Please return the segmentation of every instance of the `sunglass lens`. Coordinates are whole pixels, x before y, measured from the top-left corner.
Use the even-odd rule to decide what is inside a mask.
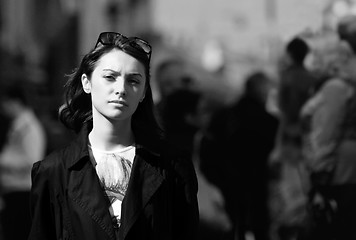
[[[101,42],[105,45],[109,44],[113,44],[115,42],[116,38],[120,36],[121,35],[119,35],[115,33],[105,32],[107,33],[102,33],[100,38]]]
[[[149,54],[150,52],[151,54],[151,47],[145,42],[139,39],[136,39],[137,46],[138,44],[145,52]]]

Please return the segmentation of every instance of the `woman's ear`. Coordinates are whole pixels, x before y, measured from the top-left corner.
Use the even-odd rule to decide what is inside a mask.
[[[86,74],[82,74],[81,79],[81,81],[84,92],[88,94],[91,93],[91,83],[89,79]]]

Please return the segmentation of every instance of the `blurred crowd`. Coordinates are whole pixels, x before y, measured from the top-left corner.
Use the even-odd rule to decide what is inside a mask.
[[[152,69],[154,81],[157,86],[156,108],[159,119],[169,141],[194,162],[199,184],[198,196],[200,215],[199,240],[281,240],[356,239],[356,150],[356,18],[344,18],[336,30],[319,33],[300,32],[285,43],[284,50],[276,66],[276,74],[271,74],[263,68],[254,70],[245,76],[242,92],[232,102],[219,101],[211,91],[205,91],[197,81],[192,63],[181,57],[165,58]],[[39,108],[30,104],[26,85],[16,80],[15,84],[7,84],[1,87],[0,102],[0,220],[0,239],[26,239],[30,223],[29,212],[29,199],[31,166],[54,149],[63,145],[73,136],[57,123],[57,112],[39,115],[35,110]],[[212,78],[221,76],[212,72]]]
[[[242,93],[233,102],[221,103],[211,94],[200,90],[193,75],[182,75],[177,79],[177,72],[185,72],[188,63],[178,59],[164,61],[157,67],[156,78],[159,87],[160,99],[157,104],[158,112],[169,139],[192,159],[196,168],[199,183],[200,227],[200,239],[269,239],[273,240],[312,239],[356,239],[355,230],[355,187],[356,173],[355,168],[356,148],[355,128],[356,124],[355,65],[356,21],[354,17],[347,17],[340,22],[335,30],[315,33],[302,32],[295,35],[285,43],[284,51],[276,65],[276,75],[270,74],[266,69],[258,68],[245,76]]]

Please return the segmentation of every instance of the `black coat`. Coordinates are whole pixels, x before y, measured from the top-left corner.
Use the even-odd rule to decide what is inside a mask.
[[[192,162],[178,157],[165,147],[160,151],[153,151],[142,145],[138,144],[136,150],[136,154],[127,191],[122,204],[122,222],[118,231],[114,228],[109,211],[109,202],[102,189],[94,167],[89,158],[88,145],[88,135],[89,129],[83,128],[78,137],[66,147],[51,154],[43,160],[34,164],[32,174],[31,206],[32,224],[29,240],[70,239],[86,240],[103,239],[119,240],[138,239],[166,240],[173,239],[195,239],[199,220],[197,197],[197,180]]]

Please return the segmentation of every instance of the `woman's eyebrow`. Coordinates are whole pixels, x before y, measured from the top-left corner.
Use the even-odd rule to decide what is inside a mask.
[[[125,75],[133,77],[134,76],[143,78],[143,75],[139,72],[130,72],[132,73],[128,73]],[[116,75],[120,75],[121,74],[120,71],[112,70],[114,69],[107,69],[109,68],[101,70],[104,72],[110,72]]]
[[[101,71],[108,72],[119,73],[119,72],[112,69],[104,69]]]
[[[141,73],[137,72],[138,73],[133,72],[135,73],[129,73],[126,75],[133,76],[143,77]]]

